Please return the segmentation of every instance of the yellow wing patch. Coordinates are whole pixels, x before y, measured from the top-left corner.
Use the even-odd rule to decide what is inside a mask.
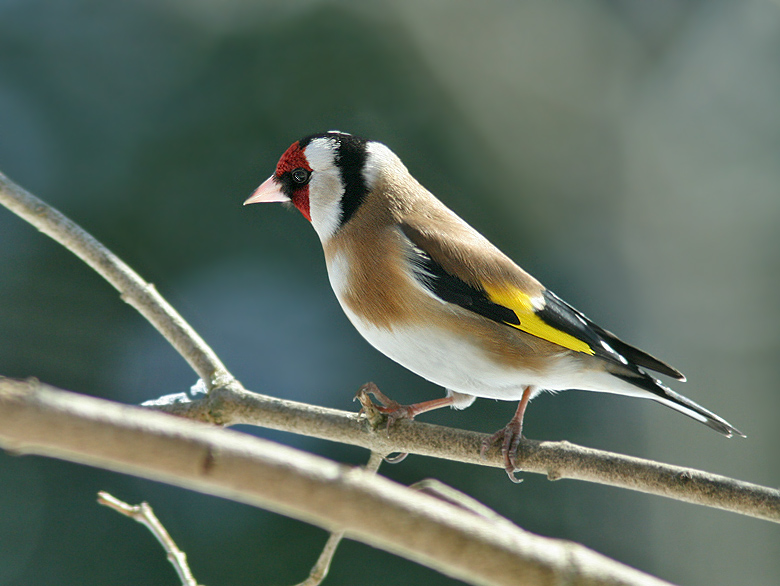
[[[594,355],[595,351],[585,342],[548,324],[537,315],[532,303],[530,296],[514,287],[499,287],[483,284],[483,288],[491,301],[513,311],[519,320],[519,324],[506,324],[537,337],[574,351]]]

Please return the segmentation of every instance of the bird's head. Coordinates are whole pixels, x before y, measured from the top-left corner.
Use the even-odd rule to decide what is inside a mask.
[[[323,243],[348,221],[373,189],[378,172],[391,160],[397,161],[397,157],[384,145],[342,132],[330,131],[309,136],[293,143],[278,160],[275,173],[258,188],[243,204],[267,202],[290,202],[310,221]]]

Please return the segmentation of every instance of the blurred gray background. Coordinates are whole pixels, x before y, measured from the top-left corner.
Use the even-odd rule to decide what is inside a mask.
[[[0,0],[0,170],[74,219],[158,287],[251,390],[337,408],[354,409],[351,396],[370,379],[398,400],[411,401],[440,397],[441,390],[396,366],[362,341],[343,316],[329,288],[317,236],[298,213],[275,206],[240,207],[292,141],[308,133],[335,128],[381,140],[395,150],[419,180],[549,287],[604,326],[682,369],[690,381],[675,388],[741,427],[749,439],[728,439],[660,405],[619,397],[576,392],[540,396],[529,408],[525,431],[529,437],[572,442],[693,467],[771,486],[780,485],[778,361],[780,344],[780,2],[592,0],[578,2],[348,1],[144,0],[132,3],[77,0]],[[262,511],[137,479],[52,460],[0,454],[0,585],[176,584],[163,552],[142,527],[94,504],[98,489],[132,502],[149,501],[183,550],[201,584],[288,585],[305,578],[326,537],[324,531]],[[693,586],[724,584],[777,585],[780,581],[780,530],[769,523],[632,492],[527,474],[521,486],[511,485],[503,471],[414,457],[381,471],[405,484],[431,475],[465,491],[532,532],[573,540],[670,581]],[[39,379],[81,393],[133,403],[189,388],[196,376],[151,327],[80,261],[4,209],[0,211],[0,375]],[[328,584],[454,584],[447,577],[350,541],[338,553]],[[508,421],[515,405],[481,400],[467,411],[430,413],[423,420],[491,432]],[[255,429],[248,431],[349,463],[364,463],[368,454],[355,448]]]

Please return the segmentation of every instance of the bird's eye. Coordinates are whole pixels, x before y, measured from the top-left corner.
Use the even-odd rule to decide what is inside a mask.
[[[292,180],[297,184],[302,185],[308,183],[310,176],[310,172],[303,168],[295,168],[291,173]]]

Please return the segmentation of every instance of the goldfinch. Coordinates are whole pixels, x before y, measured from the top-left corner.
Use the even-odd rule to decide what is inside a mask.
[[[670,389],[646,371],[653,371],[684,382],[682,373],[592,322],[532,277],[417,182],[400,160],[386,145],[334,130],[309,136],[293,143],[281,157],[273,174],[244,203],[291,202],[312,225],[322,242],[331,287],[351,323],[372,346],[406,368],[446,389],[446,397],[403,406],[374,391],[390,421],[446,406],[464,410],[478,397],[520,401],[515,417],[483,445],[483,452],[499,441],[506,471],[515,482],[516,451],[522,436],[523,415],[529,400],[544,390],[580,389],[647,398],[669,406],[729,437],[743,434],[722,418]]]

